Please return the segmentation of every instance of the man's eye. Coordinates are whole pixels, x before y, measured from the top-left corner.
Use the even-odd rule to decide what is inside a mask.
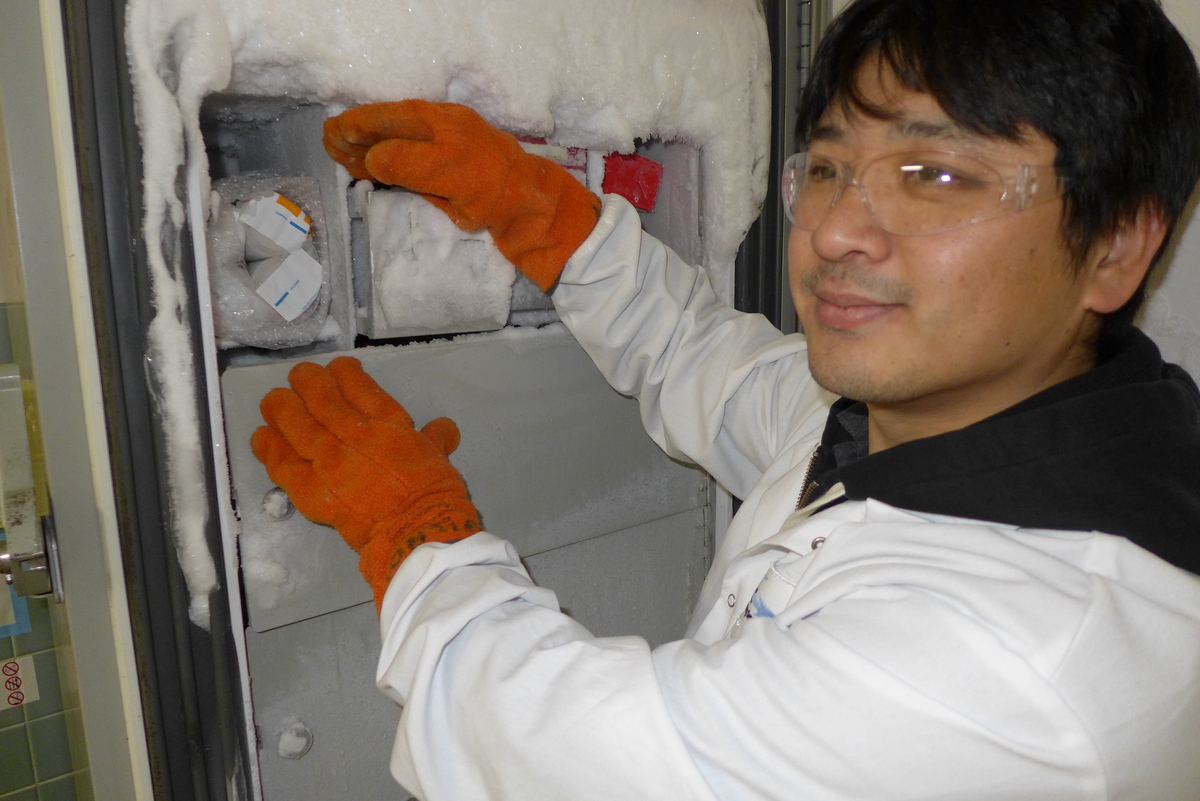
[[[906,165],[900,168],[908,179],[914,182],[931,185],[938,184],[951,184],[955,182],[955,176],[948,171],[938,167],[929,165]]]
[[[977,188],[984,182],[981,178],[968,173],[933,164],[907,164],[900,167],[901,172],[904,176],[906,182],[913,186],[929,189],[941,188],[954,189],[966,189]]]
[[[838,172],[834,166],[826,163],[814,163],[809,165],[806,174],[806,181],[810,183],[821,183],[831,181],[836,181],[838,177]]]

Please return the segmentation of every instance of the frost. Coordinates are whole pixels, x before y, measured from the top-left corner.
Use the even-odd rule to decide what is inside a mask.
[[[501,128],[523,135],[547,137],[549,143],[631,153],[637,140],[683,141],[701,150],[703,262],[718,287],[730,286],[733,258],[765,195],[768,169],[770,59],[759,0],[522,0],[501,3],[493,0],[350,0],[333,4],[323,0],[221,0],[228,26],[233,70],[228,92],[321,100],[339,109],[362,103],[414,97],[467,103]]]
[[[407,0],[129,0],[126,35],[142,142],[145,206],[142,237],[148,245],[155,316],[149,330],[148,371],[168,436],[166,470],[175,541],[191,596],[193,621],[207,626],[207,598],[218,582],[206,541],[207,500],[201,492],[206,444],[200,433],[193,338],[188,322],[190,303],[206,304],[207,285],[197,298],[179,275],[186,210],[178,186],[192,187],[192,223],[212,218],[212,196],[199,120],[200,100],[214,92],[322,101],[334,112],[358,103],[414,97],[468,103],[505,130],[599,152],[632,152],[639,139],[685,143],[698,153],[699,249],[694,255],[712,274],[714,286],[730,300],[734,256],[766,193],[768,167],[770,58],[759,0]],[[339,337],[338,323],[329,317],[316,339]],[[589,160],[588,183],[595,186],[599,160]],[[281,581],[277,571],[266,569],[263,579]]]
[[[475,321],[480,330],[503,327],[507,321],[515,270],[494,245],[488,231],[468,232],[459,230],[445,214],[420,196],[405,191],[374,191],[368,203],[368,224],[370,232],[374,296],[389,331],[383,336],[408,336],[441,331],[447,322]]]
[[[147,249],[155,314],[149,326],[146,365],[166,435],[166,479],[175,546],[189,592],[191,621],[207,630],[209,623],[209,594],[217,588],[216,567],[206,539],[208,500],[200,489],[206,485],[204,467],[206,445],[200,424],[189,312],[189,288],[180,273],[181,236],[186,212],[175,180],[185,167],[203,174],[203,197],[208,198],[207,166],[198,124],[199,102],[204,95],[227,84],[231,66],[228,37],[218,6],[204,0],[133,0],[128,9],[126,37],[131,70],[136,88],[136,114],[142,141],[145,215],[141,228]]]

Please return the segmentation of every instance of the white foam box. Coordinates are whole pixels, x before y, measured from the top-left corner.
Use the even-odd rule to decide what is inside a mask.
[[[234,361],[251,362],[352,348],[357,331],[351,270],[349,220],[345,181],[339,178],[336,164],[325,152],[322,143],[322,128],[328,112],[322,104],[302,102],[289,98],[212,95],[205,99],[201,113],[201,127],[209,157],[210,177],[214,180],[249,173],[261,172],[284,176],[310,176],[318,182],[325,227],[323,256],[329,275],[330,292],[329,315],[338,325],[338,333],[334,338],[272,353],[264,353],[251,350],[226,355]]]

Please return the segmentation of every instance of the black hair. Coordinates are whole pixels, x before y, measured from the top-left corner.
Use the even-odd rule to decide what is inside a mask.
[[[798,132],[806,142],[825,111],[836,102],[878,118],[888,114],[863,99],[856,84],[859,68],[877,55],[905,87],[932,95],[951,119],[970,132],[1017,141],[1031,127],[1057,145],[1056,169],[1064,194],[1063,241],[1078,266],[1096,241],[1135,217],[1144,206],[1163,215],[1171,235],[1200,176],[1200,74],[1188,43],[1167,19],[1158,0],[855,0],[831,25],[819,47],[801,103]],[[1131,322],[1145,295],[1145,280],[1127,304],[1103,319],[1100,347]],[[1150,269],[1159,261],[1166,246],[1165,240]]]

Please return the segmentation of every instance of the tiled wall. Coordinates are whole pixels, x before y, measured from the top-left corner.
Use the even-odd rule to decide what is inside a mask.
[[[32,654],[38,683],[39,699],[20,707],[0,708],[0,801],[92,801],[91,787],[84,760],[78,702],[72,679],[72,660],[61,609],[46,599],[27,599],[31,632],[0,639],[0,659]],[[0,580],[0,591],[7,592],[8,588]]]

